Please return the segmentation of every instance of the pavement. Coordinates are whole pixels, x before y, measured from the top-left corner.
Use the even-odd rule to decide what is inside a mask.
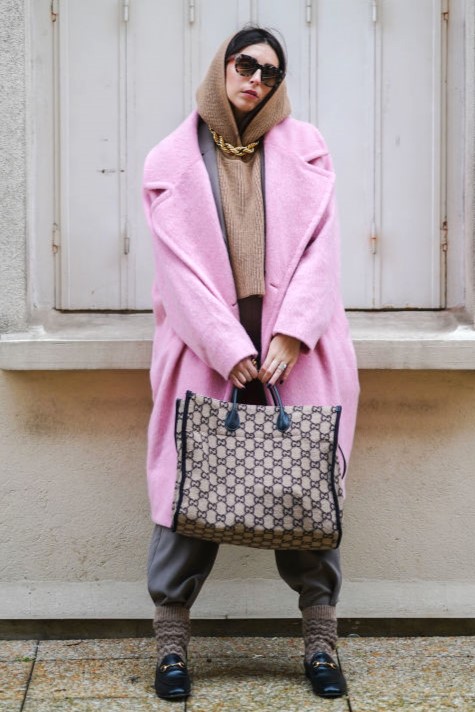
[[[304,712],[308,710],[332,712],[387,712],[406,710],[413,712],[445,712],[449,710],[475,712],[475,637],[382,638],[350,636],[339,640],[338,658],[348,680],[349,696],[338,700],[323,700],[314,696],[302,672],[302,643],[299,638],[279,637],[193,637],[189,648],[189,665],[193,681],[193,695],[185,702],[163,702],[156,697],[153,686],[155,663],[154,641],[150,638],[83,640],[0,640],[0,712],[78,712],[98,710],[109,712]]]

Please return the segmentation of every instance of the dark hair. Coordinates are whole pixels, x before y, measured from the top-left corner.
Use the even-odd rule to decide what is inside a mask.
[[[231,56],[237,54],[245,47],[256,44],[267,44],[274,50],[278,58],[279,63],[279,67],[285,74],[287,61],[283,47],[277,38],[268,30],[255,26],[246,26],[236,34],[232,38],[226,50],[225,57],[225,65]]]

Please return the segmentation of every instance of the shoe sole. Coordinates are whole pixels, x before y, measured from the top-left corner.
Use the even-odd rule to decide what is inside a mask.
[[[347,695],[346,691],[341,693],[335,694],[324,694],[318,693],[314,691],[315,695],[320,697],[324,699],[335,699],[343,697]]]
[[[185,699],[189,697],[192,691],[188,692],[184,692],[180,691],[181,692],[172,692],[165,694],[158,694],[157,692],[157,696],[159,699],[168,700],[172,700]]]

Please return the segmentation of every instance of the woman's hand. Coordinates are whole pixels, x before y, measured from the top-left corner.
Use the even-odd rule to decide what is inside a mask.
[[[263,382],[261,383],[274,385],[278,381],[286,381],[299,357],[301,341],[293,337],[281,334],[276,334],[271,340],[268,352],[257,377]]]
[[[229,374],[229,378],[235,387],[244,388],[246,383],[258,378],[258,373],[255,364],[255,359],[248,357],[238,362]]]

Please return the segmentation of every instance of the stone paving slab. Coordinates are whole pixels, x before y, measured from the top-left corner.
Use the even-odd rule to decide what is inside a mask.
[[[144,659],[155,658],[155,641],[151,638],[133,638],[127,639],[84,640],[40,641],[37,656],[38,661],[58,660],[117,659]]]
[[[217,638],[192,638],[189,647],[189,658],[191,663],[195,658],[207,657],[231,659],[252,657],[254,659],[273,657],[296,657],[303,661],[303,644],[301,638],[237,637],[221,637]]]
[[[28,662],[34,659],[37,645],[36,641],[0,641],[0,662]]]
[[[16,708],[15,702],[21,703],[24,697],[28,682],[33,662],[10,662],[6,663],[2,662],[0,665],[0,702],[4,709],[8,709],[7,703],[11,703],[12,709]]]
[[[310,687],[302,684],[299,679],[291,676],[274,676],[256,677],[242,676],[238,675],[234,677],[216,676],[211,681],[200,683],[199,679],[195,680],[194,692],[187,702],[186,712],[309,712],[349,712],[348,702],[344,698],[332,701],[319,699],[314,696]]]
[[[394,655],[402,657],[416,655],[431,656],[447,656],[451,657],[458,656],[468,656],[475,660],[475,637],[468,636],[456,637],[396,638],[385,638],[352,636],[345,638],[340,638],[338,642],[339,652],[352,653],[365,656],[376,655]]]
[[[474,712],[475,708],[473,698],[461,697],[460,696],[443,698],[427,695],[423,698],[419,699],[414,699],[403,695],[396,697],[384,696],[380,698],[367,698],[363,700],[356,698],[350,692],[351,708],[351,712],[452,712],[456,711],[461,712]]]
[[[99,710],[103,712],[185,712],[185,705],[181,702],[168,703],[155,698],[155,700],[144,700],[136,698],[113,698],[103,697],[98,699],[90,698],[70,698],[57,701],[28,700],[22,712],[96,712]]]
[[[35,700],[46,700],[57,701],[69,698],[105,698],[109,697],[128,698],[155,698],[153,683],[155,664],[152,660],[117,659],[113,660],[103,659],[39,661],[35,665],[28,692],[28,698]]]
[[[190,647],[190,667],[193,679],[193,694],[186,704],[186,712],[238,712],[243,709],[247,712],[300,712],[324,710],[331,712],[348,712],[349,708],[346,699],[327,701],[317,699],[303,673],[303,647],[301,639],[279,638],[219,638],[213,639],[196,639]]]
[[[187,712],[235,712],[242,710],[248,712],[300,712],[324,710],[331,712],[348,712],[349,708],[346,699],[327,701],[316,698],[297,661],[274,659],[258,660],[259,661],[229,660],[221,662],[220,668],[211,670],[209,665],[204,659],[193,666],[193,695],[188,701],[186,707]]]
[[[339,659],[348,681],[352,712],[392,712],[396,710],[410,710],[414,712],[444,712],[451,710],[475,711],[475,642],[473,638],[379,639],[361,639],[343,639],[339,645]]]

